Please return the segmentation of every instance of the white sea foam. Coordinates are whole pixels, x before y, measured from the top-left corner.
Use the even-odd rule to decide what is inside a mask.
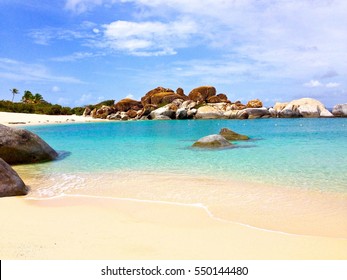
[[[40,185],[45,185],[35,188],[29,193],[29,197],[34,198],[45,198],[54,197],[70,193],[71,191],[81,189],[83,188],[85,182],[85,178],[77,175],[71,174],[60,174],[58,177],[50,176],[41,181]]]

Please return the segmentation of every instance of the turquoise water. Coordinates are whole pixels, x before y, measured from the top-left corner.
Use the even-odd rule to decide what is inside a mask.
[[[54,149],[65,152],[60,160],[34,166],[31,172],[52,175],[68,175],[74,173],[97,173],[117,171],[144,171],[207,176],[214,178],[231,178],[239,181],[258,182],[275,186],[284,186],[292,188],[310,189],[322,191],[347,193],[347,119],[258,119],[256,120],[221,120],[143,121],[93,123],[26,127],[48,142]],[[216,134],[225,127],[251,137],[250,141],[234,142],[234,148],[215,150],[203,150],[190,147],[197,139],[210,134]]]

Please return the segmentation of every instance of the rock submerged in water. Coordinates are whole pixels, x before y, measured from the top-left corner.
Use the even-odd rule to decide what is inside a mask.
[[[25,195],[28,193],[28,189],[25,184],[15,171],[12,169],[10,165],[6,163],[3,159],[0,158],[0,197],[17,196],[21,195]]]
[[[220,132],[218,133],[222,136],[227,140],[231,141],[234,140],[248,140],[249,138],[249,137],[245,135],[239,134],[227,128],[222,128]]]
[[[24,129],[19,129],[11,128],[0,124],[0,156],[3,160],[9,164],[19,164],[34,163],[53,160],[58,156],[57,152],[52,148],[44,141],[40,137],[33,133]]]
[[[202,138],[197,141],[193,144],[193,147],[206,148],[218,148],[229,147],[233,145],[227,140],[227,139],[222,136],[218,134],[212,134],[214,135],[209,135]]]

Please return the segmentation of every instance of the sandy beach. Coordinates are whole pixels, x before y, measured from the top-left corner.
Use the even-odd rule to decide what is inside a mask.
[[[11,126],[36,125],[58,124],[71,123],[97,122],[106,121],[101,119],[94,119],[90,117],[86,117],[74,115],[50,115],[32,114],[20,113],[0,112],[0,124]]]
[[[291,235],[261,230],[232,223],[225,223],[211,219],[204,210],[198,207],[121,200],[117,200],[83,197],[66,197],[44,200],[33,200],[16,197],[0,199],[0,218],[5,228],[1,231],[0,242],[0,253],[1,259],[347,259],[347,239]]]
[[[306,259],[347,259],[347,238],[320,236],[302,234],[289,234],[277,231],[265,230],[215,218],[199,205],[181,205],[177,203],[165,203],[134,200],[123,198],[111,198],[72,194],[54,198],[38,199],[31,197],[12,197],[0,199],[0,219],[3,225],[0,235],[0,259],[29,259],[33,260],[50,259],[135,259],[139,260],[162,259],[241,259],[245,260]],[[0,113],[0,123],[7,125],[13,123],[20,125],[69,123],[92,121],[88,118],[73,116],[52,116],[9,113]],[[34,180],[23,176],[24,181]],[[318,194],[314,201],[318,201],[320,197]],[[247,209],[238,209],[243,213]],[[341,201],[344,208],[345,200]],[[135,187],[140,182],[134,182]],[[317,215],[317,222],[321,218]]]

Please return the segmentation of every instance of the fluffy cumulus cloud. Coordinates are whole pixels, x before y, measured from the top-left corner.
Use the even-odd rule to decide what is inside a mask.
[[[282,68],[282,75],[292,74],[296,71],[299,75],[308,70],[318,73],[326,72],[333,68],[337,71],[346,70],[342,65],[347,55],[345,51],[347,39],[347,2],[343,0],[327,0],[317,1],[307,0],[297,1],[277,0],[273,1],[241,0],[230,1],[220,0],[75,0],[67,0],[66,8],[79,12],[87,11],[98,5],[127,4],[132,6],[134,20],[118,20],[104,25],[103,38],[97,38],[103,41],[104,45],[115,50],[124,51],[136,55],[166,55],[176,54],[177,48],[195,45],[197,41],[208,47],[220,49],[223,53],[228,52],[253,61],[269,65],[275,72]]]
[[[248,0],[235,0],[231,1],[217,0],[66,0],[65,8],[76,13],[92,12],[94,7],[111,7],[116,10],[120,7],[127,7],[128,14],[121,19],[117,18],[102,25],[93,26],[90,30],[95,38],[91,41],[90,46],[130,55],[147,56],[177,55],[176,65],[180,70],[173,73],[179,77],[209,76],[211,80],[226,80],[232,76],[232,80],[258,79],[270,82],[282,79],[294,82],[304,90],[312,88],[323,88],[332,90],[343,87],[346,83],[347,62],[347,0],[323,0],[319,1],[307,0],[276,0],[270,1]],[[210,55],[197,60],[179,56],[180,51],[185,48],[194,51],[200,49]],[[333,80],[338,76],[339,82]]]
[[[104,46],[117,50],[124,51],[136,55],[146,56],[153,55],[168,55],[177,54],[173,47],[182,47],[192,34],[196,34],[198,29],[195,23],[189,20],[179,21],[166,23],[155,21],[134,22],[126,21],[116,21],[104,26]]]

